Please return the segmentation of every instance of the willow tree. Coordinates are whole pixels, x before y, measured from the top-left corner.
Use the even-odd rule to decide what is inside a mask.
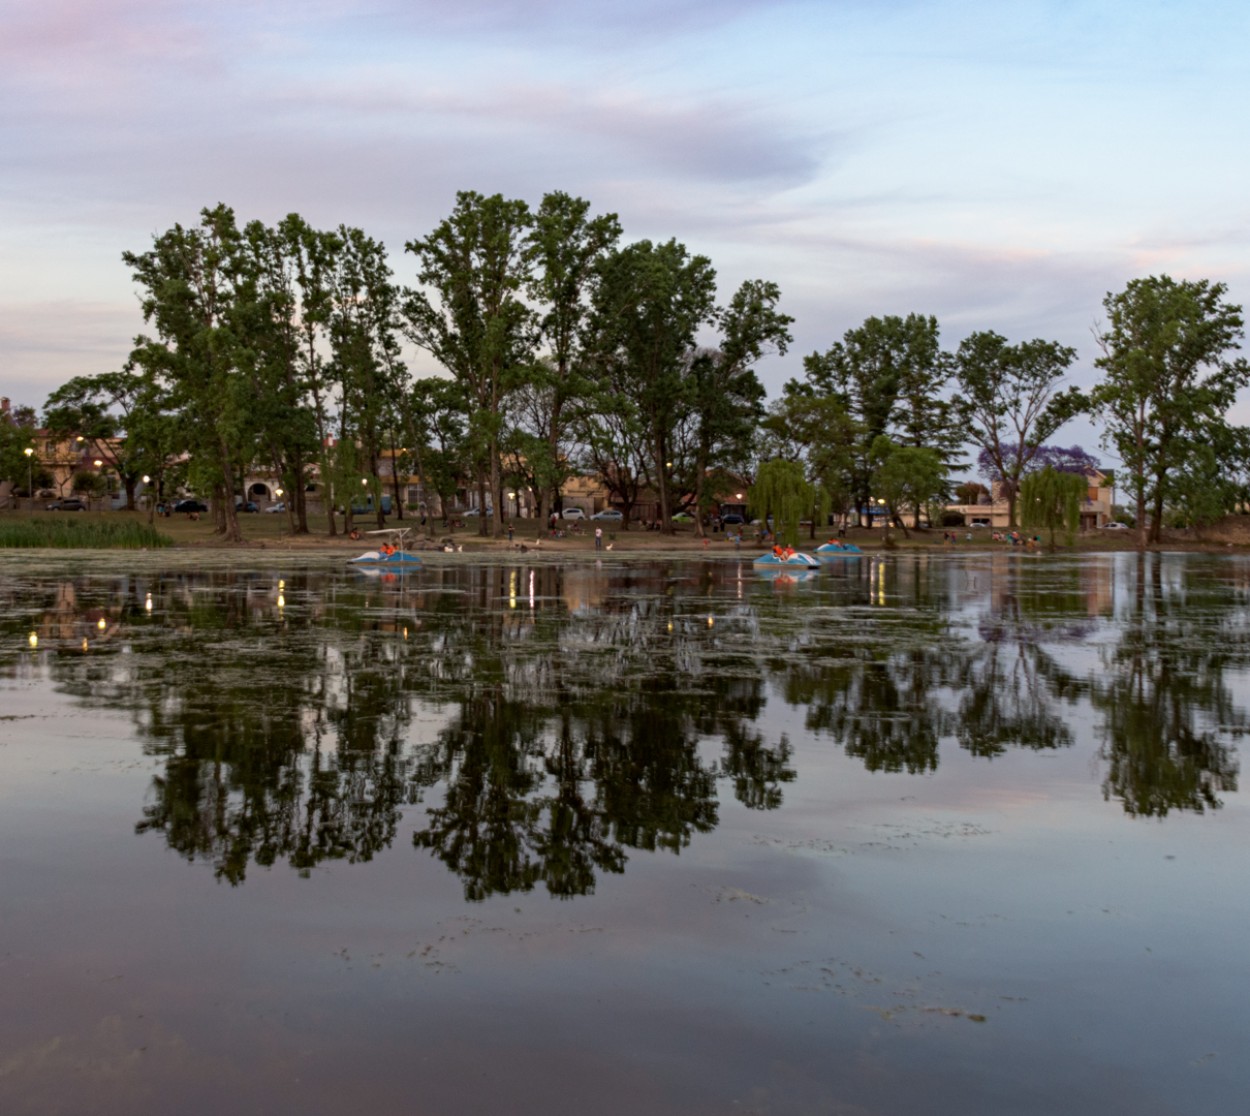
[[[801,521],[808,516],[822,518],[828,514],[829,500],[827,492],[822,488],[808,482],[802,466],[797,462],[781,459],[775,459],[761,464],[751,494],[751,503],[766,521],[771,517],[775,536],[790,545],[796,545]]]
[[[1049,546],[1054,547],[1056,530],[1063,529],[1070,546],[1079,527],[1081,503],[1087,493],[1088,479],[1080,474],[1064,472],[1048,467],[1024,477],[1020,487],[1019,504],[1023,524],[1026,529],[1037,528],[1049,530]]]

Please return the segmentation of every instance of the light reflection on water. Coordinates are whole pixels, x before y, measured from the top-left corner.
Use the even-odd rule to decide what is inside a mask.
[[[260,1111],[293,1103],[313,1112],[367,1100],[385,1111],[677,1111],[1225,1112],[1246,1078],[1235,1052],[1250,1038],[1235,989],[1244,984],[1247,901],[1236,887],[1248,821],[1239,785],[1239,743],[1248,725],[1247,562],[1182,556],[1061,558],[1002,553],[850,559],[803,580],[762,578],[738,562],[434,565],[399,579],[367,578],[322,564],[175,566],[167,555],[138,560],[121,575],[0,560],[0,881],[11,1010],[0,1023],[0,1109],[154,1110],[222,1110],[248,1095]]]

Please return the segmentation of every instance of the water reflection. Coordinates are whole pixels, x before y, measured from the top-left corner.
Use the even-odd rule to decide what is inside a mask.
[[[809,739],[830,739],[874,773],[926,774],[945,764],[989,761],[1013,749],[1068,749],[1093,732],[1104,796],[1133,817],[1215,809],[1238,785],[1236,741],[1248,729],[1247,709],[1235,698],[1248,666],[1245,562],[1209,559],[1058,559],[1001,553],[974,556],[922,555],[844,563],[803,584],[781,587],[734,563],[555,566],[444,566],[387,582],[325,569],[202,572],[154,570],[120,577],[22,575],[1,587],[0,672],[42,671],[78,702],[126,710],[146,751],[161,761],[136,826],[237,885],[252,867],[284,863],[304,874],[325,860],[365,861],[394,844],[405,817],[413,823],[412,844],[456,872],[469,899],[540,888],[560,898],[584,895],[639,852],[676,854],[717,824],[725,796],[751,810],[778,810],[796,771],[792,742],[771,726],[770,702],[798,710]]]
[[[1221,569],[1222,578],[1170,578],[1160,560],[1144,557],[1137,562],[1121,637],[1106,657],[1106,670],[1090,684],[1092,705],[1101,715],[1102,756],[1107,765],[1103,794],[1123,802],[1125,810],[1134,815],[1163,816],[1172,810],[1202,811],[1220,806],[1219,793],[1236,791],[1239,765],[1231,741],[1241,738],[1250,726],[1244,705],[1235,700],[1227,677],[1245,671],[1250,643],[1246,628],[1244,568]]]

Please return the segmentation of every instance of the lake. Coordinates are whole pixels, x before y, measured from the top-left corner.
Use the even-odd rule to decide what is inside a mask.
[[[0,556],[0,1108],[2,1113],[754,1113],[1228,1116],[1250,1096],[1250,892],[1245,864],[1250,822],[1239,769],[1250,716],[1250,560],[1215,555],[1051,555],[1006,551],[844,558],[809,577],[768,579],[738,561],[465,563],[447,555],[402,578],[368,577],[324,558],[213,554]]]

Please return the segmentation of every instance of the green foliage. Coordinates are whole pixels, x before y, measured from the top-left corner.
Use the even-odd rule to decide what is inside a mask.
[[[772,518],[775,537],[793,546],[797,544],[800,521],[808,517],[824,518],[828,512],[828,500],[825,493],[807,481],[802,466],[795,462],[777,459],[761,464],[751,495],[752,507],[766,520]]]
[[[528,483],[538,497],[538,516],[544,518],[571,472],[571,429],[576,419],[577,404],[591,391],[589,376],[594,341],[589,327],[592,304],[605,258],[615,249],[622,231],[615,213],[591,218],[588,201],[560,192],[546,194],[535,214],[527,245],[529,272],[526,291],[539,309],[537,345],[546,352],[545,358],[534,363],[511,403],[517,432],[513,442],[520,448],[513,466],[528,474]]]
[[[935,449],[897,445],[887,437],[879,436],[871,447],[870,459],[873,465],[871,477],[873,492],[877,498],[884,499],[890,519],[901,516],[903,510],[913,510],[919,515],[920,509],[926,509],[944,495],[946,490],[946,467],[939,452]]]
[[[959,393],[954,406],[967,437],[984,451],[1008,503],[1009,525],[1016,525],[1016,498],[1023,475],[1045,441],[1088,404],[1077,388],[1062,392],[1058,388],[1077,354],[1074,348],[1039,339],[1012,345],[994,331],[973,333],[961,343],[953,365]]]
[[[646,481],[658,495],[661,518],[667,523],[672,513],[672,476],[683,473],[687,465],[678,454],[678,428],[690,412],[689,371],[699,329],[716,322],[715,273],[707,257],[693,256],[675,239],[661,245],[644,240],[609,254],[600,266],[592,323],[595,335],[595,359],[600,393],[629,396],[647,448],[645,459]]]
[[[49,514],[46,519],[42,517],[23,520],[0,520],[0,548],[113,549],[153,549],[173,546],[173,540],[148,526],[129,519],[123,521],[86,519],[75,515],[59,516]]]
[[[816,394],[809,386],[791,380],[785,387],[784,394],[770,408],[762,423],[765,452],[803,463],[808,477],[825,495],[832,510],[840,516],[845,516],[852,506],[854,498],[852,481],[861,428],[851,417],[842,400],[837,396]]]
[[[1222,431],[1212,432],[1211,440],[1196,440],[1184,445],[1178,455],[1179,464],[1168,475],[1169,503],[1165,517],[1172,526],[1200,531],[1244,505],[1247,493],[1244,470],[1231,471],[1230,462],[1248,460],[1245,447],[1230,444],[1244,441],[1231,427]]]
[[[127,496],[127,505],[133,511],[135,490],[144,471],[156,472],[143,438],[144,428],[140,414],[146,402],[145,381],[129,362],[121,371],[73,378],[51,394],[45,404],[44,423],[50,433],[59,438],[82,437],[93,457],[103,460],[120,480]]]
[[[961,504],[970,505],[978,504],[983,499],[988,500],[990,494],[985,485],[975,482],[964,482],[955,486],[954,491],[956,498]]]
[[[813,353],[804,359],[807,387],[813,398],[831,396],[840,402],[858,431],[845,485],[852,493],[855,508],[869,506],[874,469],[873,446],[877,438],[885,435],[897,444],[933,449],[948,467],[964,437],[943,394],[950,374],[950,359],[940,351],[938,325],[936,318],[915,314],[866,319],[862,326],[850,330],[825,353]]]
[[[213,494],[219,530],[233,542],[242,540],[230,495],[237,467],[255,456],[254,385],[241,371],[248,340],[250,277],[240,261],[244,243],[231,208],[220,205],[202,211],[198,228],[177,226],[156,237],[149,252],[122,254],[141,290],[144,320],[155,329],[155,337],[138,337],[133,358],[150,379],[153,391],[160,391],[178,417],[178,433],[192,460],[191,470]]]
[[[1023,526],[1028,529],[1044,529],[1049,531],[1049,546],[1055,546],[1055,531],[1064,530],[1067,544],[1071,545],[1079,528],[1081,503],[1086,494],[1088,482],[1083,475],[1060,471],[1047,467],[1025,477],[1020,487],[1019,504]]]
[[[1098,338],[1103,354],[1096,362],[1105,377],[1090,394],[1095,416],[1106,424],[1106,436],[1124,465],[1120,485],[1132,493],[1142,543],[1150,516],[1150,540],[1158,542],[1165,505],[1175,497],[1173,478],[1192,477],[1197,470],[1185,462],[1186,455],[1200,445],[1233,444],[1226,417],[1239,389],[1250,382],[1250,367],[1244,359],[1229,359],[1244,334],[1241,308],[1224,301],[1225,284],[1157,276],[1131,281],[1123,292],[1105,296],[1108,324]]]
[[[500,442],[503,398],[531,364],[534,341],[534,312],[523,300],[530,251],[528,236],[534,220],[525,202],[469,192],[458,193],[455,211],[426,238],[409,241],[405,250],[418,257],[420,283],[426,288],[407,291],[403,312],[406,332],[412,341],[435,357],[463,385],[468,409],[468,435],[471,458],[478,467],[479,487],[489,490],[494,508],[493,531],[497,537],[502,530]]]
[[[34,449],[33,411],[30,416],[31,420],[29,424],[18,421],[10,421],[0,416],[0,481],[8,481],[25,491],[32,466],[30,456],[25,453],[26,448]]]

